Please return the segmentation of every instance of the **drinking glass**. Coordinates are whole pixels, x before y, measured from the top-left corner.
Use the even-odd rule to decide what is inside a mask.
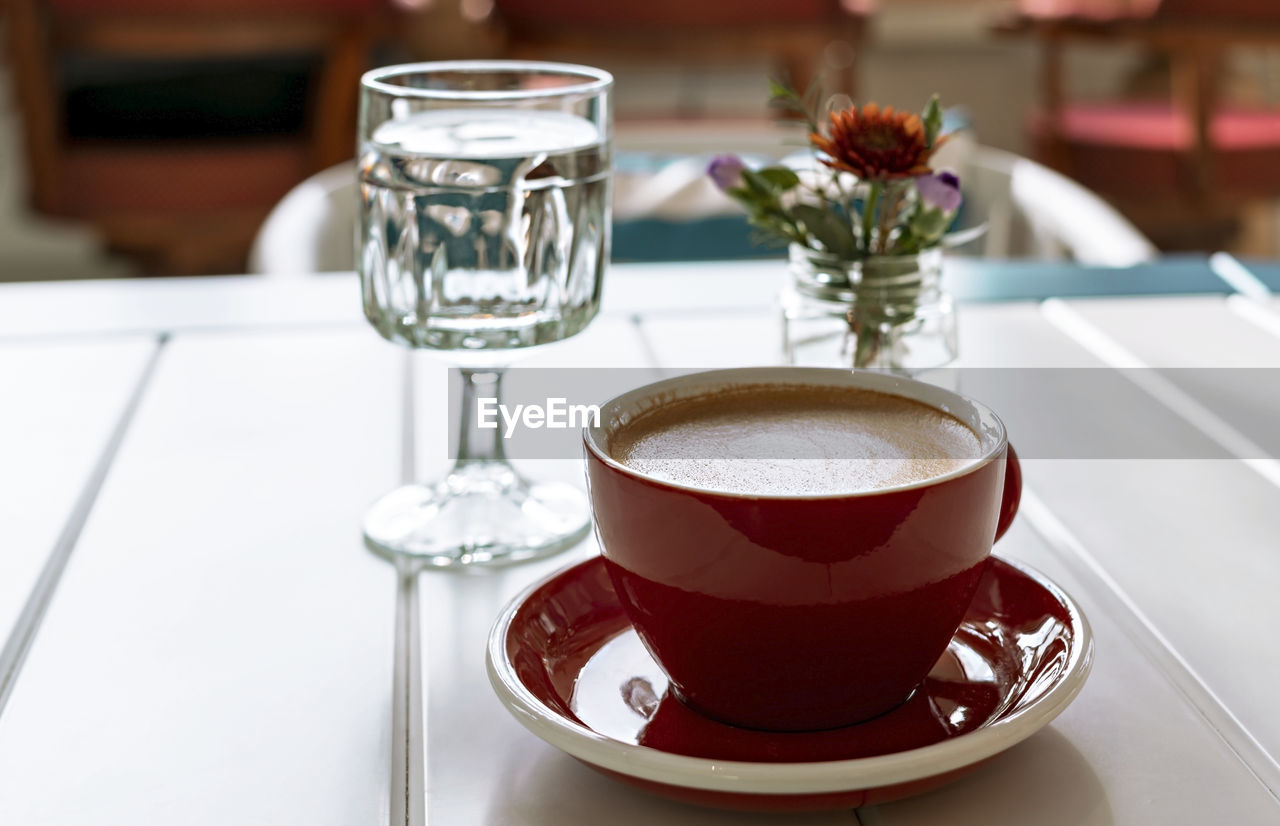
[[[571,485],[529,482],[504,457],[501,429],[480,430],[476,417],[477,399],[500,398],[501,371],[519,350],[567,338],[583,330],[597,313],[610,244],[612,164],[612,77],[592,67],[528,61],[452,61],[391,66],[366,72],[361,83],[359,134],[360,215],[357,256],[366,318],[383,337],[409,347],[433,350],[459,368],[463,382],[457,460],[443,480],[395,489],[371,506],[364,521],[365,543],[374,551],[392,556],[411,555],[438,566],[494,564],[545,556],[576,544],[588,531],[589,510],[585,496]]]

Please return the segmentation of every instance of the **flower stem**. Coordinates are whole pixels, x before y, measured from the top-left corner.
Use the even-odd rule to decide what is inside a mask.
[[[879,241],[879,254],[886,255],[890,253],[889,249],[891,229],[896,222],[904,200],[902,190],[894,187],[886,189],[884,206],[881,210],[878,235]]]
[[[870,183],[866,200],[863,207],[862,222],[862,234],[865,253],[868,257],[873,254],[872,245],[873,228],[875,224],[875,213],[882,189],[882,184],[878,181]]]

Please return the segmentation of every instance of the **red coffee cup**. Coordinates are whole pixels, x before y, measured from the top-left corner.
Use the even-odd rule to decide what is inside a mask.
[[[993,542],[1006,532],[1017,510],[1022,478],[1002,421],[986,406],[939,387],[886,374],[817,368],[784,367],[724,370],[680,376],[638,388],[603,404],[599,424],[584,431],[587,479],[597,535],[613,585],[641,639],[667,675],[678,697],[697,712],[737,726],[778,731],[818,730],[857,723],[890,710],[906,700],[947,648],[971,601]],[[657,406],[735,386],[773,383],[863,388],[909,398],[958,417],[980,437],[981,457],[952,472],[912,484],[847,494],[795,495],[722,493],[653,478],[620,463],[609,454],[609,435],[638,415]]]

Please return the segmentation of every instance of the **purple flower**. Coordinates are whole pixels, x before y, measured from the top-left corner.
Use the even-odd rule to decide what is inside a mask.
[[[719,155],[712,159],[707,169],[707,173],[719,189],[726,192],[741,185],[742,171],[746,166],[737,155]]]
[[[963,198],[958,177],[949,170],[917,176],[916,180],[917,190],[922,201],[927,205],[945,212],[952,212],[958,209],[962,202]]]

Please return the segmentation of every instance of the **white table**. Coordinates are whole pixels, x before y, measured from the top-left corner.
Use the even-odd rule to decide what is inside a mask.
[[[878,807],[808,816],[756,818],[668,803],[601,777],[527,733],[500,707],[483,674],[484,639],[500,606],[531,581],[596,551],[591,542],[551,560],[486,574],[401,576],[362,548],[358,527],[366,504],[409,474],[430,474],[445,461],[444,367],[418,356],[412,394],[405,393],[410,358],[362,324],[355,277],[243,278],[0,286],[0,642],[0,824],[130,826],[468,824],[949,824],[1280,824],[1280,716],[1274,696],[1280,676],[1280,469],[1274,459],[1027,459],[1023,514],[997,551],[1041,568],[1078,599],[1095,628],[1097,664],[1083,693],[1052,725],[971,776],[930,795]],[[965,305],[961,311],[962,351],[967,365],[1280,367],[1280,305],[1255,289],[1249,298],[1212,296],[1081,299]],[[773,298],[782,271],[776,263],[614,267],[602,315],[586,333],[528,362],[576,366],[717,366],[778,361]],[[1244,454],[1278,434],[1224,423],[1209,399],[1147,371],[1148,413],[1163,438],[1208,438]],[[544,462],[537,472],[580,483],[580,467],[568,460]],[[1258,386],[1260,404],[1274,404],[1274,387]]]

